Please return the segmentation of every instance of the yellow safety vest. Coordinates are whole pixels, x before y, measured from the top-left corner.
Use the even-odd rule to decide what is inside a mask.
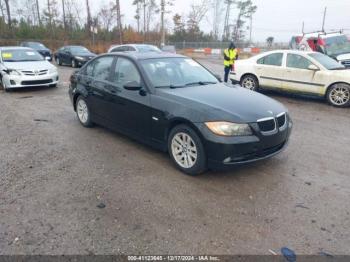
[[[234,64],[237,54],[237,49],[225,49],[224,52],[224,65],[227,66],[232,66]]]

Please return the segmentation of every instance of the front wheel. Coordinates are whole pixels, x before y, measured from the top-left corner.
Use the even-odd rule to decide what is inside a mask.
[[[252,75],[245,75],[241,80],[240,85],[245,88],[253,91],[257,91],[259,87],[259,85],[258,81],[256,77]]]
[[[77,63],[75,59],[72,59],[72,60],[71,64],[72,68],[76,68],[77,67]]]
[[[62,63],[59,57],[55,57],[57,58],[55,59],[57,64],[60,66],[62,65]]]
[[[335,84],[329,88],[329,90],[327,92],[327,101],[332,105],[336,107],[346,107],[350,106],[350,85],[343,83],[338,83],[340,84]]]
[[[8,90],[5,83],[4,84],[3,77],[0,77],[0,84],[2,88],[5,92],[8,92]]]
[[[186,174],[194,176],[203,173],[207,169],[206,156],[202,142],[200,138],[197,134],[193,129],[186,125],[178,125],[171,130],[168,140],[168,150],[171,158],[177,167],[179,169]]]
[[[76,113],[80,123],[85,127],[90,127],[93,125],[91,120],[89,107],[88,106],[84,98],[85,97],[79,96],[76,102]]]

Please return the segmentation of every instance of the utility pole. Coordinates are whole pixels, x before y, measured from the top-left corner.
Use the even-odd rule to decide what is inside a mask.
[[[90,35],[91,31],[91,27],[92,23],[90,22],[92,22],[90,8],[89,4],[89,0],[86,0],[87,17],[87,28]]]
[[[304,35],[305,25],[304,20],[302,23],[302,32]]]
[[[323,18],[322,29],[323,33],[325,30],[325,23],[327,11],[327,7],[325,7]]]
[[[161,46],[164,46],[165,44],[165,29],[164,22],[165,6],[165,0],[161,0]]]
[[[121,16],[120,1],[118,0],[116,0],[117,17],[117,24],[119,35],[119,41],[121,45],[123,42],[123,34],[122,27]]]

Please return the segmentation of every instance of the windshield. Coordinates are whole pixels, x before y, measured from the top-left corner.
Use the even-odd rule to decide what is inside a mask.
[[[27,44],[28,46],[34,49],[46,49],[46,48],[43,44],[35,42],[31,42]]]
[[[175,47],[173,46],[165,46],[161,49],[164,51],[175,51]]]
[[[74,46],[75,47],[70,47],[71,52],[74,54],[89,54],[91,53],[88,49],[84,47]]]
[[[329,37],[324,39],[326,45],[325,48],[327,55],[332,56],[336,56],[347,53],[350,53],[350,42],[346,36],[345,35],[341,35],[339,36]]]
[[[158,59],[151,59],[145,60],[141,62],[142,66],[151,82],[152,82],[153,86],[157,88],[168,87],[172,88],[183,87],[194,85],[215,84],[219,81],[209,72],[203,67],[199,64],[193,60],[189,58],[160,58]]]
[[[137,46],[137,47],[139,51],[140,52],[160,52],[160,51],[156,46],[148,45],[141,45]]]
[[[33,50],[19,49],[14,49],[10,50],[3,50],[1,53],[1,55],[3,62],[20,62],[39,61],[43,61],[44,59],[39,53]]]
[[[327,69],[329,70],[340,69],[344,69],[345,67],[341,64],[336,61],[328,56],[325,55],[320,53],[312,53],[308,55],[313,58],[321,64]]]

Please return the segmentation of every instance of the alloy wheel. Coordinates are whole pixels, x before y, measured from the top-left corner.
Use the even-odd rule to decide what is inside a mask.
[[[191,168],[195,165],[198,157],[197,148],[195,143],[191,137],[191,136],[185,133],[181,132],[182,133],[177,133],[173,138],[171,142],[171,148],[173,156],[178,165],[186,169]]]
[[[345,85],[340,85],[340,84],[338,85],[330,91],[329,98],[331,102],[335,105],[340,106],[342,106],[348,103],[350,99],[350,89]]]
[[[242,84],[243,87],[250,90],[255,90],[256,88],[256,84],[255,79],[254,79],[251,77],[247,77],[243,79]]]
[[[84,124],[86,124],[88,120],[89,114],[88,108],[85,101],[84,100],[80,99],[77,104],[77,114],[79,118],[80,121]]]

